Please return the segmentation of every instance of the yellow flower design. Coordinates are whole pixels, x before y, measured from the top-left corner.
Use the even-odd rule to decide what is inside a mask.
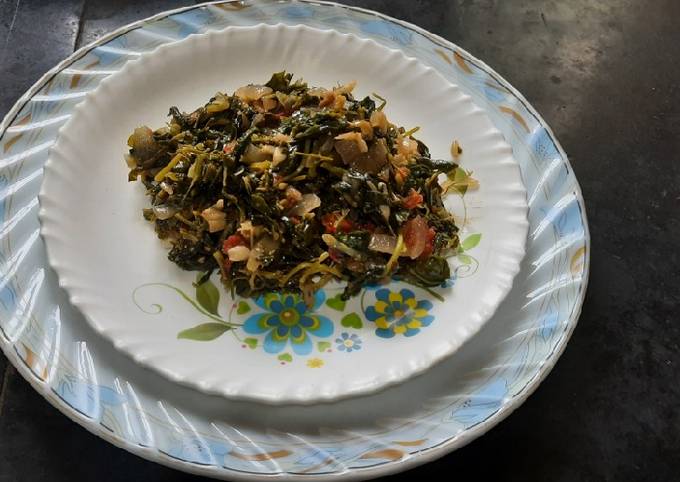
[[[366,318],[376,324],[375,334],[384,338],[390,338],[396,335],[412,336],[420,332],[421,328],[429,326],[434,321],[434,317],[430,313],[433,304],[428,300],[417,300],[414,293],[406,288],[398,292],[385,289],[381,289],[376,292],[376,301],[374,305],[368,307],[365,311]]]
[[[306,363],[308,367],[313,368],[319,368],[323,366],[324,365],[324,361],[322,359],[318,358],[311,358]]]

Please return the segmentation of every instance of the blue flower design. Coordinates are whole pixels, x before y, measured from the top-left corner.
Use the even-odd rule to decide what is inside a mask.
[[[406,288],[398,292],[387,289],[381,289],[376,292],[376,303],[365,310],[365,315],[368,320],[377,324],[375,334],[384,338],[391,338],[398,334],[406,336],[413,336],[420,332],[420,328],[429,326],[435,319],[429,312],[433,306],[429,300],[416,300],[414,293]]]
[[[337,349],[340,351],[345,351],[349,353],[353,351],[360,350],[362,346],[362,341],[357,334],[350,334],[344,331],[335,341],[337,344]]]
[[[315,293],[314,305],[310,310],[298,294],[284,294],[270,293],[256,299],[255,303],[267,312],[252,315],[244,322],[243,329],[248,334],[261,334],[266,333],[263,344],[264,351],[274,354],[282,352],[290,341],[293,351],[299,355],[309,355],[313,349],[312,336],[323,338],[330,337],[335,329],[330,319],[314,312],[322,305],[325,298],[324,292],[320,290]]]

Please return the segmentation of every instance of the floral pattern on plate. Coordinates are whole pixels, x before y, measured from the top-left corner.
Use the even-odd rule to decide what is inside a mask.
[[[365,315],[368,320],[375,323],[376,327],[375,334],[383,338],[391,338],[396,335],[413,336],[419,333],[421,329],[428,326],[435,320],[429,313],[433,306],[431,301],[423,299],[417,300],[415,294],[410,289],[403,289],[397,292],[386,289],[380,289],[375,293],[376,303],[365,310]]]
[[[321,290],[315,294],[314,306],[308,307],[298,294],[287,294],[270,293],[256,299],[256,304],[267,312],[252,315],[244,322],[243,329],[246,333],[256,335],[265,334],[263,346],[267,353],[278,354],[286,348],[289,341],[294,352],[298,355],[309,355],[313,349],[313,338],[328,338],[334,333],[334,326],[330,319],[315,312],[325,301],[325,293]]]

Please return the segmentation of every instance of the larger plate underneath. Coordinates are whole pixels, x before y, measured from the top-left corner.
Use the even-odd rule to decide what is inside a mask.
[[[229,480],[266,480],[275,474],[283,480],[342,480],[374,477],[400,471],[444,455],[486,432],[521,404],[549,372],[564,349],[578,319],[587,284],[590,241],[580,189],[566,157],[546,123],[516,90],[485,64],[453,44],[412,25],[371,12],[322,2],[253,1],[189,7],[124,27],[80,51],[47,73],[14,107],[0,127],[0,233],[0,347],[30,384],[60,411],[96,435],[135,454],[181,470]],[[514,149],[528,193],[530,228],[526,255],[513,288],[496,315],[454,355],[417,378],[374,395],[315,407],[276,407],[255,403],[226,402],[174,384],[133,362],[95,332],[71,304],[48,265],[39,232],[37,197],[48,148],[54,143],[58,130],[69,118],[75,105],[105,78],[142,53],[194,33],[236,25],[256,25],[263,22],[329,28],[369,38],[420,60],[457,85],[483,108]]]

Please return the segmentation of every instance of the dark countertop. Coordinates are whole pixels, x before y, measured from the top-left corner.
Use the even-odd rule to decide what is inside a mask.
[[[680,3],[676,0],[570,0],[457,0],[445,1],[403,0],[352,0],[345,3],[373,9],[404,19],[450,39],[493,67],[523,93],[550,124],[570,158],[586,199],[592,239],[590,284],[581,319],[568,348],[549,377],[519,410],[483,437],[441,460],[384,480],[417,480],[444,476],[461,480],[574,481],[678,481],[680,470],[680,329],[678,318],[680,303],[680,94]],[[43,481],[200,480],[129,455],[88,433],[44,401],[0,355],[0,481]],[[5,0],[0,3],[0,115],[4,115],[18,98],[40,75],[78,48],[122,24],[189,3],[185,0],[107,1],[99,0]]]

